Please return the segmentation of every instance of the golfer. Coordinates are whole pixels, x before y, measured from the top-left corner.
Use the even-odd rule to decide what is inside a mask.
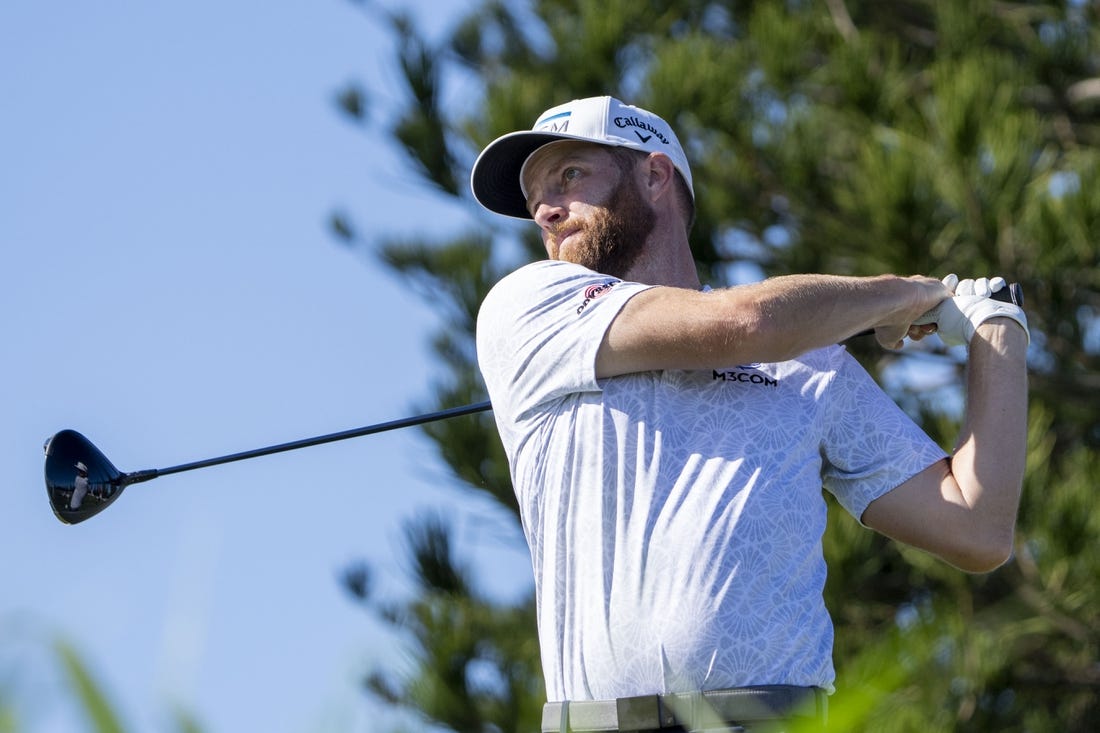
[[[74,481],[74,491],[70,500],[70,509],[75,510],[80,508],[89,490],[89,484],[88,469],[82,461],[75,464],[76,474]]]
[[[787,716],[822,715],[834,682],[832,623],[821,596],[827,572],[820,544],[827,520],[823,486],[863,525],[971,572],[991,571],[1010,557],[1025,456],[1027,325],[1022,309],[988,297],[1004,280],[910,277],[787,276],[721,290],[701,284],[688,243],[695,203],[691,170],[673,129],[660,117],[607,96],[572,101],[546,111],[530,130],[505,135],[484,148],[472,171],[473,194],[489,211],[537,223],[549,258],[523,267],[498,282],[482,304],[477,329],[478,358],[507,455],[533,562],[541,653],[547,693],[543,731],[769,729]],[[917,427],[838,343],[868,328],[891,350],[936,330],[948,344],[967,344],[969,362],[965,424],[951,457]]]

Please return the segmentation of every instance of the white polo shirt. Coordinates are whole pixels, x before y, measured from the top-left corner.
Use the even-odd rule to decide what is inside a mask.
[[[510,466],[534,569],[542,661],[549,700],[582,700],[764,684],[832,687],[832,624],[821,595],[827,573],[820,542],[827,522],[823,486],[858,520],[869,503],[945,456],[839,345],[782,363],[726,365],[695,371],[652,371],[597,381],[593,366],[603,335],[626,301],[649,286],[618,280],[569,263],[545,261],[526,266],[498,282],[480,308],[477,333],[478,357]]]

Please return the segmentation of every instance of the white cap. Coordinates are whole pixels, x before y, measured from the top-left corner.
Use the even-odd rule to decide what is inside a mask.
[[[76,462],[75,467],[78,471],[85,472],[88,470],[86,466],[83,462]]]
[[[649,153],[660,152],[668,156],[694,196],[691,173],[686,156],[672,128],[662,119],[649,111],[628,105],[612,97],[604,96],[576,100],[551,108],[539,116],[531,130],[507,134],[490,143],[480,154],[472,169],[471,186],[475,198],[490,211],[516,218],[531,219],[521,181],[521,173],[528,158],[541,146],[560,140],[578,140],[616,147],[625,147]]]

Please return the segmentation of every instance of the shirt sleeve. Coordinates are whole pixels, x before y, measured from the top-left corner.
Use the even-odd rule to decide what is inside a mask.
[[[874,381],[847,351],[838,350],[840,361],[830,389],[831,395],[826,405],[823,484],[858,521],[870,503],[947,455]]]
[[[619,280],[574,264],[554,261],[541,261],[526,266],[502,279],[488,294],[479,311],[477,326],[477,346],[478,362],[496,412],[516,418],[543,404],[571,393],[600,390],[595,374],[595,361],[604,334],[629,298],[651,286]]]

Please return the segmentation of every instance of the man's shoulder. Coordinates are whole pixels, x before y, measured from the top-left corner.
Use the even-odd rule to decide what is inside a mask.
[[[482,311],[503,306],[508,303],[528,303],[568,299],[575,296],[579,298],[602,294],[623,282],[620,278],[599,273],[578,264],[552,260],[541,260],[526,264],[503,277],[491,288],[482,305]]]
[[[578,264],[562,261],[545,259],[528,263],[513,271],[500,280],[497,284],[507,286],[518,282],[525,283],[540,281],[551,283],[558,282],[564,282],[581,279],[595,279],[620,280],[611,276],[601,274]]]

